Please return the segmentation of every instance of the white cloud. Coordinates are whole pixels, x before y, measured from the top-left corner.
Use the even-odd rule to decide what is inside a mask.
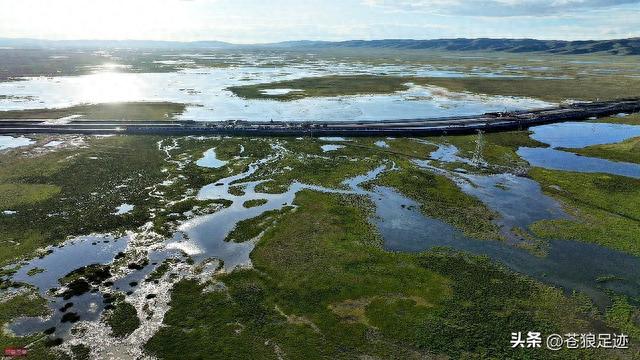
[[[528,37],[552,39],[577,39],[640,36],[640,0],[362,0],[78,0],[6,0],[0,2],[0,37],[23,37],[57,39],[82,39],[203,40],[217,40],[241,43],[270,42],[307,39],[314,40],[333,40],[403,38],[423,39],[453,37]],[[503,17],[519,16],[513,22]]]
[[[609,9],[627,5],[640,4],[640,0],[362,0],[365,5],[383,8],[394,11],[400,11],[413,12],[417,11],[436,14],[450,15],[504,17],[515,16],[535,16],[564,15],[598,9]]]

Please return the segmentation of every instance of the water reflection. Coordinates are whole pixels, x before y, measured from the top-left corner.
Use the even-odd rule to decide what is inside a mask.
[[[215,147],[211,149],[206,151],[203,155],[203,157],[199,159],[195,164],[201,167],[212,168],[220,168],[224,166],[228,163],[227,161],[219,160],[215,151]]]
[[[8,149],[16,148],[30,145],[36,142],[30,139],[23,136],[18,137],[6,136],[0,136],[0,151]]]
[[[12,277],[12,281],[28,284],[37,288],[40,295],[47,300],[52,311],[52,316],[45,318],[21,318],[11,324],[10,329],[19,337],[50,328],[55,327],[55,334],[59,336],[67,333],[74,323],[69,321],[61,321],[67,312],[77,314],[83,320],[97,320],[105,307],[102,296],[99,292],[83,292],[66,299],[50,292],[62,286],[59,280],[76,269],[86,266],[97,264],[110,264],[118,252],[124,251],[129,240],[129,236],[118,238],[108,235],[92,235],[90,236],[82,236],[71,240],[58,247],[52,247],[47,255],[30,261],[19,269]],[[72,308],[66,308],[64,304],[72,304]]]
[[[613,161],[605,159],[582,156],[571,152],[559,150],[556,148],[583,148],[588,146],[620,142],[640,135],[640,126],[620,124],[572,122],[555,124],[531,127],[532,134],[531,138],[552,146],[548,148],[533,148],[523,147],[518,150],[517,154],[532,165],[548,169],[592,173],[605,173],[636,178],[640,178],[640,164]]]
[[[227,87],[297,79],[306,77],[362,73],[361,69],[346,71],[287,66],[273,67],[234,66],[223,68],[191,69],[170,73],[119,73],[111,72],[69,77],[45,78],[27,78],[19,82],[0,83],[0,110],[10,110],[65,107],[87,103],[146,101],[170,101],[189,105],[181,118],[191,120],[214,121],[242,119],[260,121],[278,120],[289,121],[323,120],[328,121],[397,119],[476,114],[491,111],[499,111],[545,107],[551,104],[538,100],[498,96],[484,96],[462,93],[451,93],[443,89],[411,85],[408,90],[391,94],[306,98],[295,101],[261,100],[247,100],[233,95]],[[16,102],[15,97],[30,100]],[[1,98],[10,94],[12,98]]]
[[[419,211],[419,205],[392,189],[376,187],[374,196],[379,221],[378,226],[384,236],[386,246],[393,250],[408,251],[427,250],[435,247],[442,246],[487,256],[507,266],[515,271],[529,275],[543,282],[586,293],[600,306],[606,306],[610,301],[605,289],[635,296],[640,296],[640,258],[598,245],[574,241],[550,240],[544,256],[537,256],[517,245],[524,240],[514,236],[512,229],[517,228],[528,233],[528,227],[537,221],[569,218],[557,201],[543,193],[539,184],[530,179],[509,174],[481,175],[448,171],[437,167],[432,161],[417,160],[413,162],[426,169],[445,175],[455,182],[462,191],[479,199],[490,209],[501,215],[495,222],[502,227],[502,233],[508,241],[482,241],[468,238],[455,228],[424,217]],[[431,155],[444,162],[458,162],[461,158],[457,156],[457,147],[450,145],[441,145]],[[402,214],[402,230],[394,226],[394,213]],[[601,277],[616,279],[608,282],[598,282]],[[438,228],[438,233],[433,235],[431,228]]]
[[[328,144],[326,145],[322,145],[321,148],[323,152],[329,152],[338,150],[345,147],[344,145]]]
[[[640,126],[634,125],[602,123],[570,122],[538,126],[530,128],[532,132],[531,138],[549,145],[553,148],[583,148],[587,146],[620,142],[630,138],[640,136]]]
[[[640,164],[628,163],[620,162],[597,158],[583,156],[568,152],[549,148],[525,148],[518,149],[517,154],[528,162],[533,166],[540,167],[547,169],[570,171],[592,173],[605,173],[636,178],[640,178]]]

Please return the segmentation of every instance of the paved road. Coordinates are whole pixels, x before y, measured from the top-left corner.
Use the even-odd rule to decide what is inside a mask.
[[[95,134],[152,134],[175,135],[208,135],[267,136],[408,136],[473,133],[480,131],[501,131],[523,129],[536,125],[566,121],[577,121],[623,113],[634,113],[640,111],[640,98],[600,102],[580,103],[553,108],[503,113],[488,113],[475,116],[466,116],[441,118],[374,121],[351,121],[345,122],[333,121],[295,122],[250,122],[241,120],[220,122],[188,121],[130,121],[82,119],[62,123],[58,120],[52,119],[25,120],[13,119],[0,120],[0,133],[9,134],[40,133]]]

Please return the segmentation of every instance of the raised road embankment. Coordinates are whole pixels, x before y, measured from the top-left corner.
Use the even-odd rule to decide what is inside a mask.
[[[90,134],[150,134],[173,135],[221,135],[244,136],[409,136],[474,133],[480,131],[491,132],[523,129],[537,125],[567,121],[578,121],[624,113],[633,113],[640,112],[640,98],[600,102],[578,103],[551,108],[500,113],[488,113],[475,116],[467,116],[440,118],[406,119],[375,121],[337,121],[291,122],[251,122],[240,120],[217,122],[195,121],[130,121],[108,120],[78,120],[61,123],[57,120],[0,120],[0,133],[9,134],[43,133]]]

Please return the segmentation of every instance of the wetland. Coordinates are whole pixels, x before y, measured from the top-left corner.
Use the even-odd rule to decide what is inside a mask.
[[[169,136],[97,136],[26,134],[0,136],[0,320],[0,347],[28,347],[32,359],[173,358],[306,358],[633,359],[640,356],[640,207],[637,115],[622,115],[583,122],[567,122],[511,132],[414,138],[276,138]],[[11,80],[0,83],[0,119],[36,119],[185,120],[382,120],[535,108],[563,102],[630,95],[640,82],[629,58],[555,56],[547,55],[484,54],[464,59],[450,53],[382,52],[374,57],[343,51],[309,53],[269,51],[138,54],[120,50],[110,54],[73,54],[57,76],[46,67],[25,72],[11,56]],[[630,335],[630,349],[549,350],[510,349],[510,333],[534,330],[555,333],[623,332]],[[600,71],[606,67],[631,85],[616,87]],[[532,55],[546,62],[544,67],[533,66]],[[579,86],[584,81],[602,84],[600,88]]]

